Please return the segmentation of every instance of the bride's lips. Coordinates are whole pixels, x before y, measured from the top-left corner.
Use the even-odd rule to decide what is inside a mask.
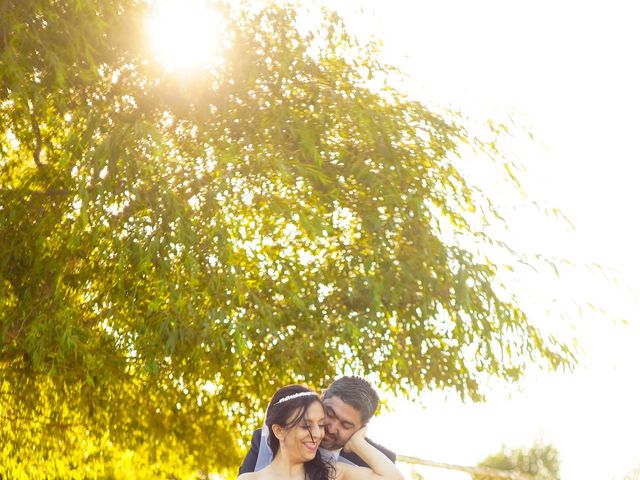
[[[315,452],[317,449],[317,444],[313,442],[304,442],[304,446],[310,451]]]

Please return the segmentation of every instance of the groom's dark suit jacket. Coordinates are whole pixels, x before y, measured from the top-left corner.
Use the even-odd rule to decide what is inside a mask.
[[[257,429],[254,433],[252,437],[251,447],[239,470],[239,474],[254,472],[260,444],[261,430]],[[348,452],[341,451],[340,456],[359,466],[369,467],[359,456],[352,452]],[[396,459],[396,454],[389,450],[375,443],[368,439],[365,440],[379,450],[393,462],[395,463]]]

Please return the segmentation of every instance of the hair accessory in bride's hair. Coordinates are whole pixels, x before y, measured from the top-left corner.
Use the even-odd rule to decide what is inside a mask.
[[[317,393],[310,391],[303,391],[290,395],[286,396],[277,401],[275,404],[276,405],[280,404],[293,399],[305,396],[312,396],[312,395],[317,397]]]

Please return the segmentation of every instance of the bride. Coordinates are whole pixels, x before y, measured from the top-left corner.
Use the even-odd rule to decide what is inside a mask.
[[[316,393],[302,385],[290,385],[277,390],[268,405],[265,423],[265,427],[268,431],[267,443],[273,453],[273,459],[270,464],[261,470],[240,475],[237,480],[403,480],[402,475],[392,461],[365,440],[365,427],[355,433],[344,447],[346,451],[353,451],[365,461],[371,468],[360,467],[336,461],[337,457],[334,453],[318,448],[325,433],[325,415],[322,402]]]

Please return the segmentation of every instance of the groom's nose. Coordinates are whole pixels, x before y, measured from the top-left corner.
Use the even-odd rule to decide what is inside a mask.
[[[335,427],[336,427],[337,422],[330,420],[328,420],[325,424],[325,431],[330,434],[334,434],[336,429]]]

